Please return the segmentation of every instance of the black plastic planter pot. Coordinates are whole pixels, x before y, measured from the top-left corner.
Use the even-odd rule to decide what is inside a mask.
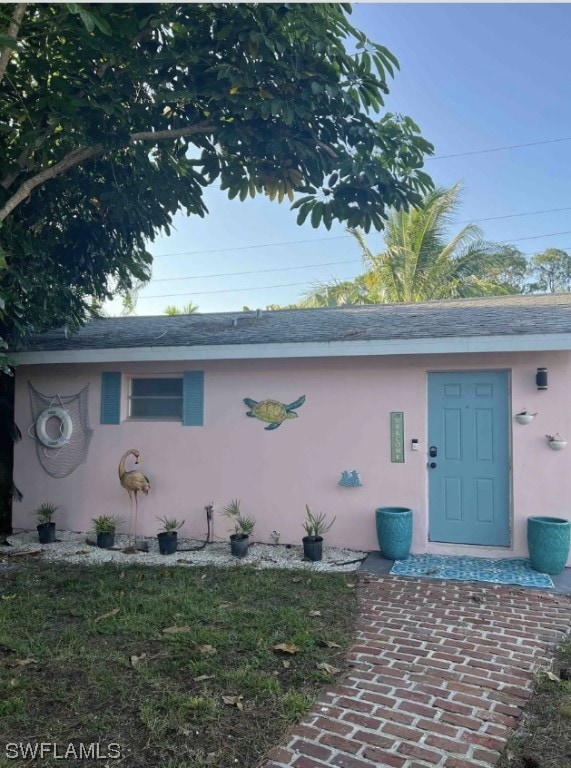
[[[231,554],[237,557],[241,558],[246,556],[248,552],[249,540],[249,536],[242,534],[232,534],[230,537]]]
[[[177,531],[173,532],[162,532],[157,535],[160,553],[164,555],[169,555],[174,554],[177,550]]]
[[[316,562],[322,560],[323,544],[323,537],[309,537],[307,536],[302,539],[304,555],[305,559]]]
[[[97,547],[102,548],[109,549],[113,547],[115,542],[115,533],[114,532],[110,533],[97,533]]]
[[[54,543],[56,539],[56,526],[55,522],[50,522],[37,525],[37,529],[38,533],[39,541],[42,544]]]

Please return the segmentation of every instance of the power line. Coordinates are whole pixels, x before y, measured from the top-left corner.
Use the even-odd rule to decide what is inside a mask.
[[[513,149],[522,148],[541,145],[571,141],[571,137],[564,137],[551,140],[547,140],[520,144],[508,145],[494,148],[457,153],[426,158],[427,161],[453,158],[474,155],[489,153]]]
[[[571,210],[571,207],[565,207],[559,208],[546,209],[535,211],[498,216],[474,219],[461,221],[456,223],[462,224],[466,224],[474,222],[490,221],[518,217],[522,217],[532,215],[536,215],[555,212],[559,212]]]
[[[550,233],[546,233],[541,235],[531,236],[521,238],[517,238],[503,241],[500,241],[501,244],[510,244],[516,242],[527,240],[539,239],[544,237],[555,236],[565,234],[571,234],[571,229],[566,231],[554,232]]]
[[[267,286],[259,286],[243,288],[227,289],[220,289],[196,292],[188,292],[172,294],[166,294],[146,296],[139,296],[137,301],[144,300],[181,297],[182,296],[194,298],[196,296],[201,295],[225,293],[232,293],[259,290],[268,290],[289,287],[310,286],[314,284],[308,281],[303,282],[284,284],[278,284]],[[560,250],[566,250],[571,249],[571,245],[569,246],[561,247]],[[524,256],[533,254],[521,254]]]
[[[571,249],[571,245],[569,246],[559,247],[556,247],[556,250],[561,250],[565,251]],[[523,256],[532,256],[536,254],[534,253],[529,252],[525,253],[522,253]]]
[[[218,249],[200,250],[181,252],[175,252],[158,254],[153,258],[160,258],[173,256],[192,255],[205,255],[219,253],[240,251],[264,248],[277,247],[288,245],[295,245],[337,240],[346,239],[347,235],[337,236],[300,240],[294,240],[272,243],[257,244]],[[571,210],[571,206],[567,207],[546,209],[535,211],[483,218],[478,218],[456,222],[460,224],[464,224],[476,222],[496,220],[534,215]]]
[[[531,147],[536,146],[571,141],[571,137],[563,137],[555,139],[524,143],[491,148],[437,156],[427,157],[426,161],[440,160],[445,159],[498,152],[507,150]],[[215,185],[219,188],[220,188],[220,185]]]
[[[361,263],[361,259],[352,259],[348,260],[336,261],[324,263],[285,267],[269,269],[262,269],[234,272],[229,272],[206,275],[191,276],[153,279],[153,282],[157,282],[189,280],[223,277],[238,276],[253,274],[289,271],[301,269],[316,268],[327,266]]]
[[[311,286],[315,284],[307,281],[301,282],[285,284],[277,284],[266,286],[258,286],[242,288],[228,289],[220,289],[196,292],[195,291],[182,293],[145,296],[139,296],[138,300],[158,299],[169,298],[174,298],[183,296],[193,298],[196,296],[212,294],[229,293],[246,292],[258,290],[269,290],[290,287]],[[565,246],[559,250],[568,250],[571,246]],[[525,255],[532,255],[530,254],[522,254]]]
[[[153,278],[153,282],[162,282],[177,281],[239,276],[254,274],[269,273],[287,271],[293,271],[301,269],[316,268],[327,266],[331,266],[362,263],[360,259],[351,259],[322,263],[267,269],[248,270],[236,272],[214,273],[214,274],[165,278]],[[514,242],[536,239],[551,236],[571,233],[571,230],[561,232],[551,233],[502,241],[498,244],[504,244],[508,245]]]
[[[295,283],[264,286],[259,286],[246,288],[226,289],[209,290],[209,291],[192,292],[192,297],[209,294],[228,293],[243,292],[257,290],[264,290],[289,287],[311,285],[307,282],[303,282],[299,283]],[[163,295],[139,296],[138,300],[148,299],[169,298],[184,296],[190,296],[189,292],[184,293],[170,294]]]
[[[229,248],[204,250],[200,251],[193,251],[181,252],[162,254],[158,254],[155,258],[168,256],[191,255],[208,254],[230,252],[253,249],[298,244],[311,243],[323,241],[327,241],[345,239],[347,235],[342,236],[328,237],[304,240],[288,241],[274,243],[258,244],[246,246],[240,246]]]

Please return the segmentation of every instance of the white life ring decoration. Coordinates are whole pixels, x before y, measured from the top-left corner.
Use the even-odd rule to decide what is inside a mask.
[[[73,423],[68,411],[60,407],[50,407],[41,412],[36,421],[36,433],[39,440],[44,446],[51,448],[60,448],[69,443],[73,430]],[[56,438],[51,437],[47,431],[47,423],[52,418],[57,418],[60,422],[60,435]]]

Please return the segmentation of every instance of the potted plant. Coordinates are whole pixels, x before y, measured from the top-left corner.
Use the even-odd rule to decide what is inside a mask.
[[[174,554],[177,550],[177,532],[184,524],[184,520],[180,522],[175,518],[167,518],[166,516],[162,518],[156,518],[162,523],[163,531],[158,533],[157,538],[158,538],[159,550],[161,554],[165,555]]]
[[[567,443],[561,436],[558,432],[553,435],[546,434],[546,438],[550,448],[554,450],[562,450],[566,447]]]
[[[518,412],[515,417],[517,422],[521,424],[529,424],[533,420],[537,413],[531,413],[525,408]]]
[[[109,549],[113,547],[115,542],[115,533],[116,529],[123,521],[123,519],[115,516],[102,515],[92,520],[97,538],[97,546],[100,548],[104,548]]]
[[[45,544],[55,542],[55,534],[56,526],[52,519],[53,516],[57,510],[57,506],[51,503],[47,502],[42,504],[35,510],[35,514],[38,521],[37,530],[40,543]]]
[[[326,514],[322,512],[314,514],[306,503],[306,521],[302,524],[307,534],[302,538],[304,558],[315,562],[322,560],[323,544],[323,535],[329,531],[336,520],[335,516],[331,522],[326,523]]]
[[[256,523],[255,518],[246,516],[241,513],[240,502],[238,499],[234,499],[222,510],[221,514],[229,519],[234,524],[234,533],[230,535],[231,554],[237,557],[243,557],[247,555],[250,540],[250,536],[253,532]]]

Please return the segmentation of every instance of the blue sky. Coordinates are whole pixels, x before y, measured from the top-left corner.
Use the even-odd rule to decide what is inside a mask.
[[[571,137],[570,61],[571,37],[571,4],[401,4],[363,3],[354,5],[353,23],[398,56],[401,68],[390,85],[391,92],[386,101],[387,110],[410,115],[420,126],[423,135],[434,144],[437,156]],[[201,312],[229,311],[295,302],[314,283],[334,277],[344,280],[355,276],[361,269],[359,249],[340,224],[330,230],[297,225],[288,203],[274,204],[263,198],[229,201],[220,190],[211,187],[205,195],[210,214],[204,220],[177,215],[172,236],[159,238],[149,246],[154,256],[153,279],[140,293],[135,314],[162,314],[167,305],[198,304]],[[449,186],[461,180],[464,192],[457,225],[471,220],[481,226],[487,239],[511,242],[530,256],[549,247],[571,249],[571,140],[482,154],[427,160],[426,169],[438,185]],[[480,219],[566,207],[570,210],[485,221]],[[382,249],[382,235],[373,233],[367,239],[374,252]],[[569,230],[568,234],[536,237]],[[108,309],[118,313],[115,301]]]

